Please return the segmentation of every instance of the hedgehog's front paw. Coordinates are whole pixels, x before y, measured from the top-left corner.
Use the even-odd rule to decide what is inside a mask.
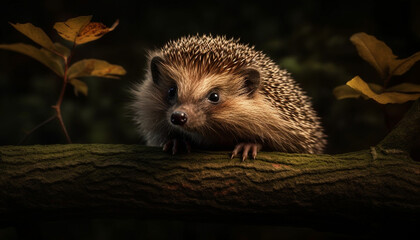
[[[163,146],[163,151],[167,152],[171,151],[173,156],[174,155],[181,149],[185,149],[189,154],[191,151],[191,146],[189,142],[182,139],[178,139],[174,138],[167,141]]]
[[[242,161],[245,161],[248,157],[249,152],[254,160],[255,160],[257,153],[262,147],[262,145],[257,143],[240,143],[236,145],[232,153],[231,158],[232,160],[236,155],[237,157],[238,153],[242,151]]]

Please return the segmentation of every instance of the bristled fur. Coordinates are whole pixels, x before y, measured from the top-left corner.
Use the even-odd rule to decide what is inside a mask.
[[[241,142],[251,142],[260,143],[266,149],[290,152],[313,153],[322,153],[326,143],[325,136],[318,117],[312,107],[310,100],[292,78],[288,72],[280,69],[275,63],[264,54],[247,45],[242,45],[239,41],[222,37],[203,36],[195,35],[168,42],[164,47],[149,54],[149,66],[144,81],[136,86],[133,90],[134,101],[130,105],[140,133],[146,140],[148,145],[161,146],[168,140],[172,138],[185,138],[196,145],[206,147],[225,147],[230,148]],[[255,92],[249,93],[245,87],[246,79],[244,72],[249,68],[258,71],[261,80]],[[159,68],[162,77],[158,85],[153,81],[150,69],[150,62],[155,56],[165,60]],[[177,126],[170,123],[170,116],[173,111],[180,109],[188,113],[188,122],[183,126]],[[172,86],[177,86],[177,99],[175,103],[170,103],[167,98],[168,90]],[[211,91],[217,91],[220,97],[219,103],[213,104],[206,100]]]

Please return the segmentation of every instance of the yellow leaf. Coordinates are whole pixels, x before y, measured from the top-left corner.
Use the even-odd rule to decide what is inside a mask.
[[[15,23],[17,24],[10,23],[14,28],[41,46],[51,51],[55,51],[55,47],[53,42],[41,28],[37,27],[30,23],[21,24],[19,23]]]
[[[31,45],[22,43],[16,43],[14,44],[0,44],[0,49],[4,49],[13,51],[21,53],[31,57],[42,63],[53,71],[58,75],[62,77],[64,74],[64,64],[62,59],[48,51],[44,49],[39,49]]]
[[[420,52],[418,52],[409,57],[404,59],[398,59],[391,62],[390,69],[390,74],[393,75],[401,75],[407,72],[416,62],[420,60]]]
[[[357,33],[351,36],[350,40],[356,47],[359,55],[366,61],[375,68],[375,69],[380,75],[382,79],[386,78],[390,72],[390,68],[391,64],[396,57],[392,52],[392,50],[383,42],[368,34],[361,32],[362,33]]]
[[[56,51],[60,54],[65,57],[69,57],[71,52],[71,50],[65,46],[60,43],[56,42],[54,43]]]
[[[335,88],[334,87],[333,93],[335,97],[339,100],[349,98],[357,98],[361,96],[361,93],[352,88],[347,85],[342,85]]]
[[[53,27],[62,38],[68,40],[72,42],[75,42],[77,37],[80,33],[83,28],[91,22],[92,16],[79,16],[79,17],[68,19],[67,21],[63,22],[59,22],[55,23]]]
[[[82,81],[77,79],[71,79],[70,82],[74,87],[74,92],[77,97],[79,92],[86,96],[88,95],[88,87],[85,82]]]
[[[333,91],[333,93],[338,100],[349,98],[352,98],[365,97],[360,91],[356,90],[351,87],[347,85],[343,85],[336,87]],[[382,93],[383,91],[383,87],[377,84],[373,83],[368,83],[368,86],[376,93]]]
[[[386,89],[385,91],[388,92],[397,92],[414,93],[420,93],[420,85],[411,83],[402,83]]]
[[[119,24],[119,20],[117,20],[112,26],[108,28],[104,24],[97,22],[91,22],[85,26],[81,32],[80,33],[76,40],[76,44],[82,44],[99,39],[107,33],[114,30],[117,26]]]
[[[114,65],[102,60],[94,59],[84,59],[73,64],[68,70],[68,79],[79,77],[95,76],[99,77],[112,78],[119,78],[118,74],[119,75],[125,75],[126,73],[125,69],[118,65]]]
[[[48,58],[48,61],[52,62],[54,67],[55,68],[60,71],[60,72],[61,75],[58,76],[63,76],[64,74],[65,64],[63,59],[59,56],[58,55],[47,50],[43,48],[40,48],[42,49],[38,49]]]
[[[402,103],[420,98],[420,94],[410,94],[395,92],[386,92],[379,94],[375,93],[369,86],[366,82],[364,82],[358,75],[351,80],[346,83],[347,85],[356,90],[359,91],[366,96],[374,100],[379,103],[383,104],[394,103]]]
[[[373,83],[367,83],[370,88],[376,93],[378,93],[378,94],[383,92],[384,90],[385,89],[381,86],[377,84]]]

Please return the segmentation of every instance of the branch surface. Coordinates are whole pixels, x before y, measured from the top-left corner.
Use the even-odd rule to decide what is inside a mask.
[[[336,225],[357,224],[369,226],[373,223],[415,223],[419,221],[420,205],[420,164],[409,157],[405,152],[387,153],[377,151],[374,158],[370,150],[334,155],[289,154],[274,152],[261,152],[256,160],[242,162],[238,159],[230,160],[227,152],[199,152],[171,156],[158,149],[136,145],[70,144],[66,145],[30,146],[0,146],[0,221],[7,223],[35,218],[51,219],[75,217],[171,217],[204,220],[227,220],[308,225]]]

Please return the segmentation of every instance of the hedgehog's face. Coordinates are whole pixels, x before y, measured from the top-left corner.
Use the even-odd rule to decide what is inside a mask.
[[[234,118],[235,113],[231,111],[239,100],[243,104],[247,101],[252,101],[260,82],[260,74],[255,69],[244,69],[235,73],[209,73],[203,74],[192,68],[176,66],[165,64],[163,59],[159,57],[154,57],[151,61],[151,76],[153,80],[153,84],[157,89],[161,99],[166,105],[165,114],[168,125],[180,132],[194,136],[203,136],[207,138],[211,137],[219,132],[224,130],[220,120],[221,118]]]

